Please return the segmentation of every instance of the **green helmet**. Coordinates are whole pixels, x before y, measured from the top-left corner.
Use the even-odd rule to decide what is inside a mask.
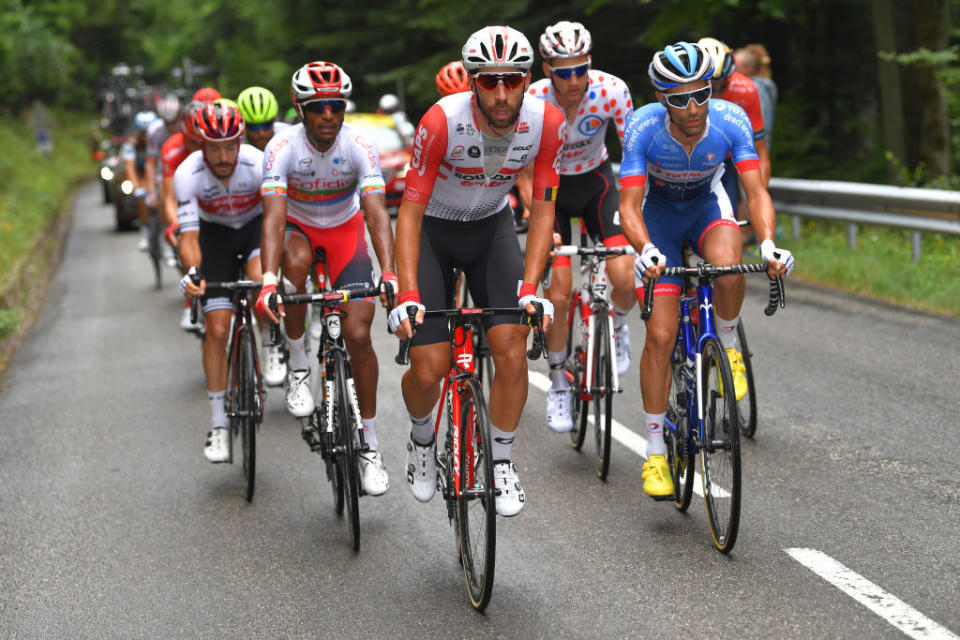
[[[246,122],[255,124],[272,122],[277,114],[279,109],[277,101],[273,93],[264,87],[253,86],[244,90],[239,94],[237,102],[242,115]]]

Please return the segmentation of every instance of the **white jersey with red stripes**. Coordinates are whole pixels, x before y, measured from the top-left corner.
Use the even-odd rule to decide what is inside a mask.
[[[377,146],[348,123],[343,124],[333,145],[325,152],[318,151],[308,140],[304,124],[300,123],[277,132],[264,149],[262,195],[284,195],[287,199],[287,216],[298,223],[317,228],[332,228],[347,223],[360,210],[360,198],[371,193],[384,193],[385,184],[381,172]]]
[[[568,126],[559,167],[560,175],[578,175],[596,168],[609,158],[609,154],[604,141],[609,123],[613,122],[622,145],[626,119],[633,110],[631,94],[625,82],[615,76],[598,70],[590,69],[588,73],[589,83],[574,120]],[[551,80],[544,78],[532,84],[528,91],[529,95],[539,98],[559,107]]]
[[[198,230],[200,220],[238,229],[262,213],[262,199],[260,193],[262,177],[263,153],[252,145],[241,144],[236,165],[227,185],[214,175],[205,162],[202,150],[194,151],[179,165],[174,175],[174,186],[178,207],[178,223],[182,231]]]
[[[470,92],[462,92],[442,98],[424,116],[420,122],[414,139],[413,157],[406,178],[405,199],[426,206],[425,215],[453,221],[475,221],[495,214],[507,204],[508,193],[525,167],[534,162],[534,197],[539,200],[554,200],[559,179],[556,169],[566,126],[563,116],[557,108],[540,100],[524,100],[520,110],[503,164],[492,176],[485,175],[483,152],[485,144],[474,115],[474,95]]]

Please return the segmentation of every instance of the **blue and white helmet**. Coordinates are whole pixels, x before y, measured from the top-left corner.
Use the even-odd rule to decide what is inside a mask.
[[[705,79],[709,80],[713,73],[713,59],[701,45],[684,42],[678,42],[656,53],[648,68],[648,74],[654,86],[659,90],[663,90]]]
[[[150,124],[151,124],[159,118],[154,111],[140,111],[135,115],[134,124],[138,131],[146,131]]]

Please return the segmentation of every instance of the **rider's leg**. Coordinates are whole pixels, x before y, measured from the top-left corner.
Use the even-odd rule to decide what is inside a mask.
[[[559,258],[552,268],[550,288],[546,292],[546,297],[554,305],[554,314],[552,323],[546,334],[546,339],[551,370],[552,390],[564,390],[570,388],[562,367],[567,355],[568,323],[571,301],[572,274],[569,259],[563,260]]]
[[[206,375],[208,395],[211,402],[211,426],[215,428],[227,426],[223,405],[224,392],[226,388],[227,378],[227,357],[226,350],[230,321],[232,314],[231,310],[222,308],[209,311],[206,315],[207,330],[202,349],[204,371]]]
[[[653,301],[653,312],[646,325],[646,339],[640,362],[641,389],[648,431],[647,455],[664,454],[666,450],[662,430],[662,415],[666,412],[670,383],[670,359],[677,336],[678,322],[678,303],[675,295],[655,295]],[[661,415],[659,420],[654,419]]]
[[[306,292],[305,285],[307,277],[312,261],[312,254],[310,242],[298,233],[289,231],[285,234],[282,267],[283,280],[291,282],[295,289],[295,293],[302,294]],[[300,370],[309,369],[309,363],[306,352],[304,337],[306,310],[306,305],[292,305],[285,308],[284,328],[286,332],[290,356],[289,365],[291,370]]]
[[[378,449],[374,423],[377,410],[378,360],[372,345],[370,331],[376,307],[371,301],[359,300],[342,305],[346,315],[343,324],[343,334],[347,349],[351,359],[351,369],[355,382],[361,418],[367,420],[370,426],[365,425],[365,435],[372,450]]]
[[[509,441],[500,443],[494,438],[494,459],[509,459],[512,443],[512,435],[516,431],[526,400],[529,386],[526,353],[529,328],[515,324],[499,324],[488,328],[487,335],[494,364],[494,375],[491,386],[489,407],[492,425],[508,435]]]

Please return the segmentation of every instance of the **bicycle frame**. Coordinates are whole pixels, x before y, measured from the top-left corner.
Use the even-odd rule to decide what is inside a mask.
[[[230,376],[235,380],[239,374],[239,356],[238,352],[241,332],[249,332],[255,346],[256,341],[253,329],[251,307],[247,292],[236,288],[233,293],[234,311],[231,334],[229,339],[227,352],[230,365]],[[253,349],[254,368],[257,384],[257,399],[258,413],[256,417],[259,423],[262,418],[262,409],[264,402],[264,395],[262,378],[260,374],[260,367],[258,349]],[[227,417],[244,417],[233,409],[236,399],[231,397],[231,411]]]
[[[323,431],[330,440],[326,441],[332,443],[334,419],[334,403],[329,400],[336,394],[335,384],[332,375],[336,360],[349,360],[342,332],[342,321],[344,314],[340,308],[336,307],[324,307],[322,318],[322,330],[318,352],[318,358],[322,379],[321,407],[324,419]],[[364,439],[357,394],[353,377],[349,376],[345,382],[349,403],[356,419],[353,427],[358,435],[359,451],[368,450]],[[322,447],[321,453],[325,460],[332,452],[332,447]]]
[[[460,469],[461,431],[460,417],[461,413],[461,399],[458,385],[466,378],[475,375],[475,362],[473,346],[472,329],[469,322],[458,322],[454,330],[453,350],[451,365],[445,378],[441,397],[447,399],[447,409],[452,432],[451,451],[453,455],[453,498],[462,495],[462,486],[472,487],[474,483],[474,470],[472,466],[465,471],[466,478],[461,475],[464,471]],[[438,412],[435,424],[435,437],[439,434],[442,412]],[[474,454],[468,439],[466,452],[469,460],[473,460]]]
[[[587,337],[586,376],[583,392],[585,400],[592,400],[596,387],[593,379],[595,351],[595,341],[589,338],[595,335],[595,324],[599,318],[605,317],[608,324],[609,352],[615,354],[614,333],[612,311],[609,298],[610,288],[606,272],[606,260],[594,255],[586,255],[580,266],[580,284],[571,301],[571,309],[579,305],[581,317],[586,324]],[[614,392],[621,392],[617,367],[612,367],[612,379]],[[574,313],[569,313],[567,318],[568,330],[572,324]],[[603,248],[602,244],[597,246]]]

